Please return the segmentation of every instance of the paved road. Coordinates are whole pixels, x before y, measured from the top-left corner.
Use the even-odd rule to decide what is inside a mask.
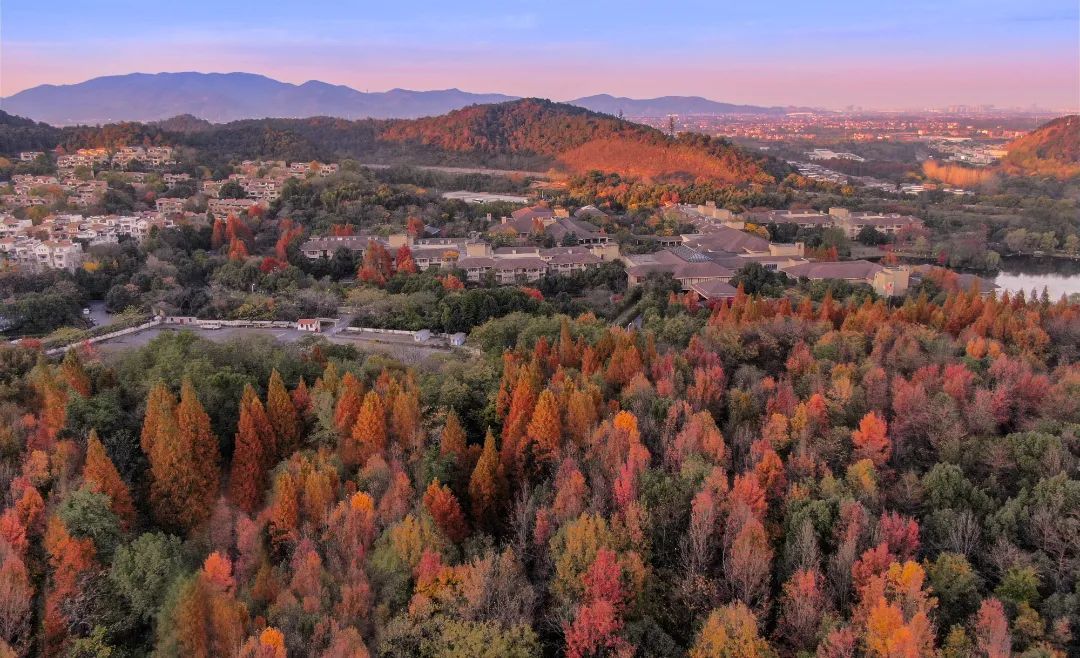
[[[96,326],[108,325],[114,320],[113,315],[106,311],[105,302],[100,300],[88,302],[87,307],[91,311],[89,316],[85,316]]]

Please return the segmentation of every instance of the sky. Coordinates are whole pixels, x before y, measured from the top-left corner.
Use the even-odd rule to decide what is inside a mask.
[[[639,98],[666,95],[699,95],[725,102],[839,108],[913,109],[961,104],[1074,110],[1080,107],[1080,3],[1075,0],[767,0],[652,1],[564,0],[439,1],[271,0],[260,1],[156,0],[3,0],[0,4],[0,97],[43,83],[65,84],[103,75],[160,71],[252,72],[295,83],[315,79],[365,90],[449,88],[566,100],[602,92]]]

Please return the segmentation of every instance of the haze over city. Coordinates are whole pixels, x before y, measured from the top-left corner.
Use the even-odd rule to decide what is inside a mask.
[[[916,2],[746,3],[547,2],[397,3],[315,2],[291,3],[190,1],[181,10],[169,4],[112,0],[91,3],[6,1],[0,31],[0,95],[7,96],[36,85],[77,83],[93,77],[143,71],[248,71],[295,83],[316,79],[362,90],[459,88],[471,91],[567,99],[598,93],[643,97],[674,94],[699,95],[727,102],[833,108],[916,109],[964,104],[1074,111],[1080,104],[1080,38],[1077,3],[1069,0]]]

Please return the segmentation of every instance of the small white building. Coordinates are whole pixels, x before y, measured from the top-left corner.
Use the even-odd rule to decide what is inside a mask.
[[[299,319],[296,324],[296,329],[299,331],[303,331],[317,333],[321,332],[321,322],[317,319],[314,318],[310,319]]]

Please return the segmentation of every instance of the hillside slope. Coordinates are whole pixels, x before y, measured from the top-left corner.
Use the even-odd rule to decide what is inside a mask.
[[[188,117],[177,117],[154,124],[130,122],[94,127],[54,128],[32,123],[33,128],[0,125],[0,143],[12,146],[3,152],[11,153],[27,147],[26,130],[42,138],[32,142],[42,148],[115,147],[126,144],[169,144],[199,149],[202,158],[223,162],[242,159],[329,160],[352,158],[364,163],[440,165],[532,170],[554,170],[570,175],[596,170],[657,182],[768,183],[775,179],[769,172],[784,169],[774,160],[750,154],[724,140],[689,133],[672,138],[655,129],[576,107],[535,98],[496,104],[472,106],[437,117],[412,120],[350,120],[327,118],[246,120],[214,125]]]
[[[484,157],[508,153],[535,159],[533,166],[549,165],[570,175],[592,170],[601,170],[653,180],[689,182],[699,179],[728,183],[771,180],[760,161],[724,141],[697,135],[686,135],[673,139],[654,129],[592,112],[583,108],[536,99],[526,99],[505,103],[465,108],[440,117],[391,122],[379,133],[378,140],[383,143],[393,142],[429,148],[444,154],[461,153]]]
[[[1020,175],[1046,175],[1064,178],[1080,175],[1080,115],[1067,115],[1046,123],[1028,134],[1014,141],[1007,147],[1008,153],[1002,162],[1001,167],[1006,173]]]

